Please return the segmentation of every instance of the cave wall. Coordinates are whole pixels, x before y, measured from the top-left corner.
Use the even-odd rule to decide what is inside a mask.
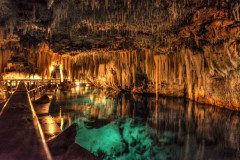
[[[14,52],[12,52],[8,50],[3,50],[5,51],[1,51],[0,54],[0,73],[3,73],[4,72],[4,68],[7,64],[7,62],[10,58],[13,53]]]
[[[165,1],[161,0],[151,1],[137,0],[127,1],[85,1],[83,2],[71,0],[67,2],[61,1],[52,4],[54,19],[51,28],[51,33],[53,37],[53,44],[56,44],[56,50],[62,50],[67,53],[75,50],[74,55],[73,69],[73,77],[79,77],[79,75],[85,75],[98,86],[108,87],[121,90],[122,89],[142,93],[144,92],[161,94],[173,96],[184,96],[197,101],[222,106],[226,106],[234,108],[239,107],[239,100],[238,96],[239,88],[239,82],[238,78],[239,72],[239,3],[234,1],[207,1],[203,0],[187,1]]]
[[[189,23],[179,28],[179,31],[176,36],[171,39],[172,43],[159,48],[154,42],[151,47],[146,47],[117,50],[105,49],[101,49],[74,53],[74,74],[79,75],[85,75],[98,86],[114,88],[112,89],[126,90],[139,93],[153,93],[174,96],[183,96],[196,101],[230,108],[239,110],[240,99],[239,98],[239,74],[240,58],[239,23],[236,17],[231,18],[226,9],[208,8],[204,7],[193,14]]]
[[[43,78],[49,79],[51,75],[50,70],[50,66],[56,64],[58,60],[60,63],[61,61],[61,56],[58,54],[53,52],[46,43],[42,43],[36,46],[33,46],[29,48],[25,47],[18,42],[14,43],[13,42],[9,42],[6,44],[1,46],[0,51],[0,71],[1,75],[10,74],[12,73],[10,72],[5,72],[5,70],[9,61],[15,56],[18,56],[25,60],[26,63],[28,63],[23,70],[26,74],[36,74]]]
[[[82,75],[92,81],[96,86],[106,88],[112,88],[118,90],[125,90],[137,93],[154,93],[164,95],[182,97],[186,97],[192,100],[204,103],[227,107],[233,109],[239,109],[239,92],[240,90],[239,71],[238,67],[234,67],[226,58],[224,62],[220,63],[219,64],[218,51],[214,52],[207,47],[203,53],[196,53],[187,48],[183,48],[176,54],[158,54],[151,50],[129,51],[118,51],[111,53],[104,51],[100,51],[93,53],[83,53],[73,58],[74,78],[78,79]],[[223,48],[222,53],[226,53]]]

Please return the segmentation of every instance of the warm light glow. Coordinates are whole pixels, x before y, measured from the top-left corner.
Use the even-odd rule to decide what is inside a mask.
[[[3,75],[3,79],[35,79],[35,80],[39,79],[40,81],[41,77],[42,76],[37,75],[37,74],[29,76],[29,75],[30,74],[26,73],[13,72],[9,73]]]
[[[101,81],[106,82],[106,78],[104,77],[100,77],[100,79]]]
[[[63,129],[64,125],[64,118],[61,118],[60,129],[63,130],[64,128]]]
[[[61,64],[60,67],[60,81],[63,82],[63,70],[62,72],[63,68]]]
[[[13,83],[12,81],[12,86],[16,86],[17,84],[15,80]]]
[[[53,134],[57,132],[57,129],[55,125],[56,125],[52,117],[47,117],[46,120],[47,125],[48,123],[47,127],[47,131],[51,134]]]
[[[81,82],[77,81],[74,83],[78,86],[81,84],[79,83]]]
[[[101,99],[102,104],[106,104],[106,97],[104,96],[102,96]]]
[[[50,67],[50,73],[52,73],[55,69],[55,68],[52,64]]]
[[[93,95],[90,95],[90,100],[93,101],[94,99]]]

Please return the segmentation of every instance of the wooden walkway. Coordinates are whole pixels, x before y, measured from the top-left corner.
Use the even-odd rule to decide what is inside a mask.
[[[35,104],[34,107],[35,109],[44,134],[47,141],[55,137],[61,133],[63,131],[60,128],[49,113],[49,109],[50,103],[51,102],[44,104]]]
[[[29,160],[52,160],[51,155],[46,144],[43,132],[33,107],[26,87],[24,83],[21,81],[16,90],[2,109],[0,113],[0,159],[7,160],[22,160],[20,159]]]

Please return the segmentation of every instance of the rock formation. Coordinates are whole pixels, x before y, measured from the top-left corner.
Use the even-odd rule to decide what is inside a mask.
[[[67,159],[72,160],[78,160],[87,159],[91,160],[95,160],[99,159],[97,158],[85,149],[79,146],[75,143],[75,139],[77,132],[77,126],[78,125],[74,124],[67,129],[55,138],[49,141],[48,140],[48,145],[54,159],[61,160]]]

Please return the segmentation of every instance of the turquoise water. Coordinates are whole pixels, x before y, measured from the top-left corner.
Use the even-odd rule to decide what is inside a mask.
[[[73,89],[71,92],[57,92],[50,108],[50,113],[58,123],[61,128],[65,129],[73,123],[78,123],[78,132],[76,138],[76,143],[104,159],[130,160],[153,159],[238,159],[240,155],[240,114],[236,112],[231,111],[185,101],[184,99],[170,98],[159,98],[157,101],[154,96],[144,96],[128,94],[121,94],[117,95],[113,92],[101,90],[95,90],[91,88],[83,87]]]

